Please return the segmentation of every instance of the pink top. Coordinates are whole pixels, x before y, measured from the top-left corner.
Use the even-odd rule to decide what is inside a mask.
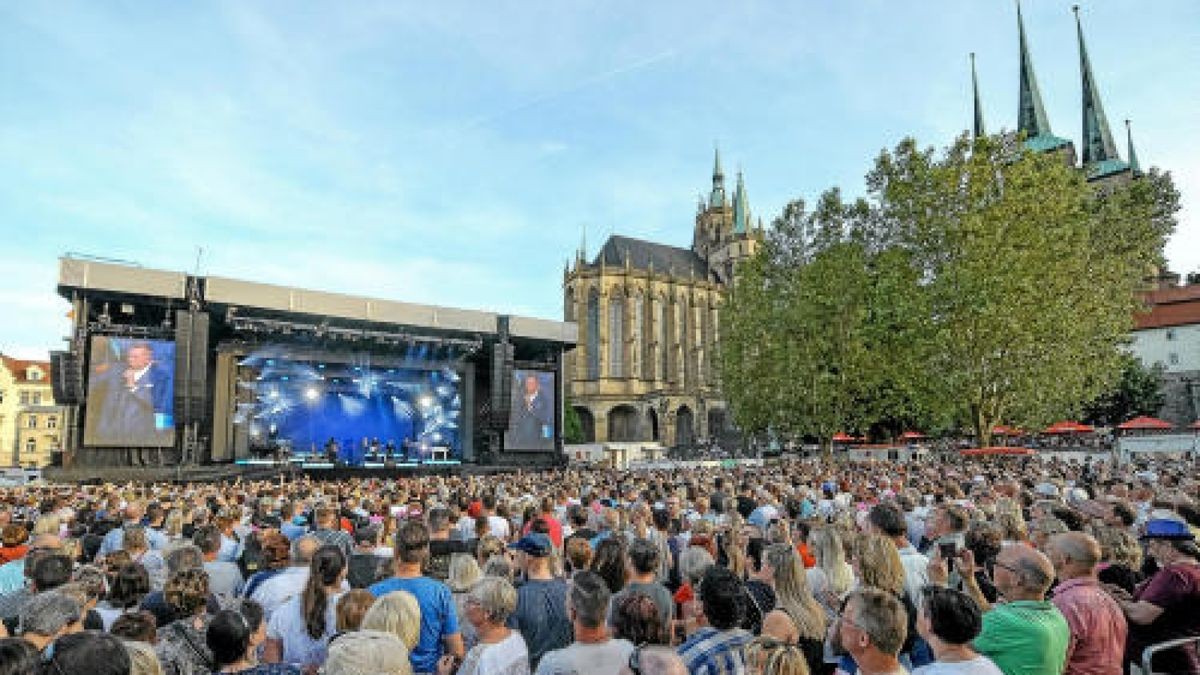
[[[1123,612],[1113,599],[1100,587],[1097,579],[1090,577],[1080,577],[1062,582],[1055,588],[1052,602],[1065,617],[1070,630],[1066,666],[1063,675],[1121,675],[1128,626]]]

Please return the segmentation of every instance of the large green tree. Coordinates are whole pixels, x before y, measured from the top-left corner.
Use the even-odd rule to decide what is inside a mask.
[[[833,432],[877,423],[895,431],[905,424],[973,428],[981,444],[990,444],[991,428],[1001,421],[1033,426],[1078,411],[1111,386],[1121,371],[1123,346],[1139,306],[1137,292],[1148,271],[1161,264],[1161,249],[1173,227],[1179,199],[1168,175],[1157,172],[1096,187],[1058,155],[1025,152],[1015,136],[1001,135],[973,140],[963,137],[941,153],[908,140],[881,154],[867,178],[867,199],[845,205],[836,190],[826,193],[810,213],[801,201],[789,204],[775,222],[763,248],[740,269],[723,321],[721,360],[724,382],[735,418],[744,430],[815,436],[826,442]]]

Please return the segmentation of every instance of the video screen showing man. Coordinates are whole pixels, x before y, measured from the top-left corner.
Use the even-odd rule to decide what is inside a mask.
[[[505,435],[505,447],[512,449],[545,450],[554,449],[555,439],[555,401],[554,374],[549,372],[514,370],[513,397],[508,429]]]
[[[171,446],[174,442],[174,421],[173,416],[175,343],[168,341],[96,336],[92,338],[90,375],[88,386],[85,444],[99,446],[152,447]]]

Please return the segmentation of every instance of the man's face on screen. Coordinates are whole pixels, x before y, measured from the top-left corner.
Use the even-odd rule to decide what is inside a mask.
[[[127,365],[132,369],[139,370],[149,365],[152,359],[151,351],[147,348],[138,346],[130,348],[127,352],[126,357]]]
[[[539,385],[537,378],[533,376],[527,376],[524,381],[524,386],[526,395],[531,396],[535,395],[538,391]]]

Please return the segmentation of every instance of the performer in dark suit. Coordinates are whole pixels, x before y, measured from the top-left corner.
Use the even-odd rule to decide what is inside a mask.
[[[505,445],[512,448],[531,449],[552,449],[554,442],[553,426],[554,422],[554,413],[550,396],[541,391],[540,381],[536,373],[528,373],[523,377],[522,387],[514,389],[513,411]]]
[[[125,367],[114,367],[92,378],[89,401],[95,408],[91,416],[95,422],[93,442],[98,445],[152,446],[169,444],[173,427],[173,380],[171,372],[156,362],[150,344],[136,341],[124,351]]]

